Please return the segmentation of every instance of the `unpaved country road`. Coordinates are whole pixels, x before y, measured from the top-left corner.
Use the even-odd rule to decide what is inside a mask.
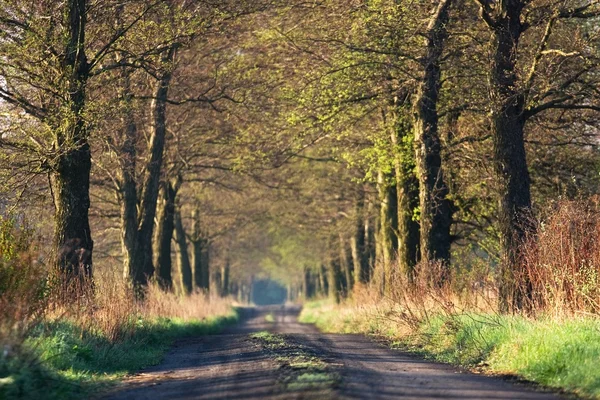
[[[312,326],[297,323],[299,308],[263,307],[244,310],[243,322],[220,334],[179,341],[160,365],[148,368],[128,379],[118,388],[103,398],[108,400],[143,399],[399,399],[560,399],[559,395],[536,391],[531,387],[495,378],[462,372],[450,366],[425,361],[409,354],[387,348],[361,335],[321,334]],[[257,344],[250,334],[266,330],[280,335],[293,345],[291,353],[300,348],[307,354],[318,356],[319,361],[331,375],[336,377],[334,385],[294,387],[287,384],[290,367],[282,364],[283,355],[278,355],[277,351]]]

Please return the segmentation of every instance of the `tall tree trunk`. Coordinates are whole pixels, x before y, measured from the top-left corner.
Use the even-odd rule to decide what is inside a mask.
[[[321,264],[318,268],[318,273],[320,290],[320,294],[323,296],[327,295],[329,292],[329,284],[327,276],[327,269],[325,265],[326,264]]]
[[[181,215],[181,211],[177,210],[175,213],[175,236],[178,247],[177,258],[182,281],[182,286],[185,294],[188,295],[192,293],[193,289],[192,269],[188,253],[188,248],[185,231]]]
[[[339,277],[339,267],[334,259],[334,257],[330,257],[327,263],[327,271],[328,293],[328,298],[338,304],[340,300],[340,291],[341,287]]]
[[[120,148],[118,177],[120,185],[118,196],[120,204],[121,230],[121,240],[123,256],[123,270],[125,279],[129,279],[133,266],[139,258],[137,231],[138,227],[138,203],[137,186],[135,178],[137,152],[136,148],[137,134],[137,128],[132,111],[132,95],[130,77],[130,71],[127,69],[123,69],[121,75],[121,92],[120,96],[121,100],[125,105],[125,115],[122,121],[125,127],[124,134]]]
[[[441,83],[440,78],[440,64],[445,40],[447,36],[446,26],[448,22],[451,0],[442,0],[437,3],[436,9],[429,22],[426,33],[426,54],[423,61],[423,72],[422,81],[417,94],[415,104],[415,119],[414,123],[417,172],[419,180],[420,198],[420,232],[421,240],[420,245],[421,259],[425,261],[438,260],[448,265],[450,258],[452,206],[448,197],[449,191],[444,179],[441,154],[441,145],[438,130],[438,117],[437,105]]]
[[[132,264],[129,272],[131,281],[138,290],[143,289],[147,284],[154,271],[152,252],[152,241],[161,173],[166,137],[166,111],[169,88],[173,72],[169,69],[161,77],[156,88],[152,105],[153,128],[150,143],[150,158],[146,166],[146,172],[141,200],[137,238],[137,260]],[[176,51],[172,46],[164,54],[162,58],[164,64],[172,65]]]
[[[213,294],[220,297],[221,295],[222,283],[223,279],[222,274],[222,269],[215,269],[213,273],[212,273],[210,277],[211,281],[210,286],[214,288]]]
[[[350,241],[350,247],[352,259],[354,270],[354,280],[353,285],[361,284],[364,283],[361,278],[363,275],[362,253],[360,250],[362,246],[361,237],[365,236],[361,235],[362,231],[359,231],[354,233],[354,234]]]
[[[222,277],[221,296],[225,297],[229,295],[230,277],[230,262],[228,258],[226,258],[225,262],[222,268],[222,272],[221,273]]]
[[[192,256],[192,260],[194,271],[194,279],[196,287],[206,292],[208,292],[210,284],[209,259],[209,242],[205,236],[201,228],[201,216],[199,208],[195,208],[192,214],[193,225],[191,241],[193,249]]]
[[[242,303],[246,301],[245,296],[246,298],[245,289],[246,291],[245,287],[246,287],[245,283],[241,283],[241,284],[238,289],[238,300],[241,304]]]
[[[350,261],[349,253],[347,243],[342,234],[340,232],[339,237],[340,265],[343,275],[344,273],[345,287],[345,296],[349,295],[352,289],[353,277],[352,265]]]
[[[321,270],[321,267],[319,266],[317,271],[315,275],[316,291],[316,295],[319,296],[323,296],[325,292],[324,288],[323,287],[323,282]]]
[[[418,181],[413,173],[404,170],[404,174],[398,183],[398,252],[397,261],[400,271],[411,280],[414,275],[414,269],[420,258],[419,248],[420,242],[420,226],[415,217],[415,211],[419,206],[419,196]]]
[[[230,290],[230,295],[235,296],[236,299],[239,299],[239,283],[234,280],[231,281]]]
[[[412,135],[412,127],[409,121],[408,112],[404,106],[396,104],[395,126],[392,135],[392,143],[398,148],[400,153],[395,160],[395,169],[398,201],[398,218],[397,237],[398,241],[397,264],[401,273],[411,279],[414,273],[414,268],[420,257],[419,251],[420,233],[419,223],[415,218],[415,211],[419,206],[419,182],[415,173],[415,164]],[[403,99],[408,96],[398,96]]]
[[[252,275],[250,279],[249,289],[248,298],[248,303],[253,303],[254,301],[254,276]]]
[[[351,252],[354,269],[354,284],[364,284],[368,282],[369,276],[369,263],[368,232],[369,216],[365,209],[365,191],[362,187],[356,202],[356,225],[354,234],[350,241]]]
[[[524,140],[524,114],[525,100],[523,94],[518,91],[516,63],[517,48],[522,31],[521,16],[525,1],[504,1],[499,5],[501,9],[494,26],[494,51],[491,94],[493,110],[492,115],[493,147],[494,163],[501,185],[500,222],[502,249],[502,260],[500,278],[500,298],[502,311],[520,310],[527,306],[526,301],[532,295],[529,282],[521,271],[521,246],[528,233],[534,230],[530,222],[531,202],[530,177],[527,164]]]
[[[164,290],[172,290],[172,262],[171,257],[172,249],[171,244],[175,227],[175,203],[177,191],[175,187],[169,182],[165,182],[162,186],[161,192],[162,196],[160,207],[157,218],[155,245],[156,261],[155,259],[156,279],[160,287]]]
[[[70,284],[73,278],[85,276],[92,279],[92,260],[93,244],[89,223],[91,154],[86,123],[84,117],[86,101],[85,91],[89,75],[89,66],[85,52],[86,13],[87,0],[68,0],[66,14],[69,31],[69,36],[62,65],[66,73],[69,97],[68,102],[70,114],[68,122],[56,130],[55,144],[58,155],[54,162],[50,178],[55,210],[54,247],[56,252],[55,266],[65,284]]]
[[[372,201],[367,203],[364,221],[365,249],[364,255],[366,259],[366,264],[367,268],[363,271],[365,275],[365,281],[368,282],[372,279],[374,272],[376,260],[376,249],[377,225],[371,215],[373,205]]]
[[[381,293],[384,294],[390,289],[389,284],[391,280],[393,263],[397,250],[398,243],[396,234],[398,225],[397,195],[395,182],[393,182],[393,174],[386,174],[382,171],[379,171],[378,178],[378,188],[380,204],[380,214],[378,236],[376,240],[380,253],[377,257],[380,269],[377,273],[377,283]]]
[[[303,293],[305,302],[306,301],[314,297],[315,294],[316,280],[314,275],[310,269],[304,266],[303,289]]]

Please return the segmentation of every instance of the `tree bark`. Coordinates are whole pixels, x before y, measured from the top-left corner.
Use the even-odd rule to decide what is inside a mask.
[[[362,187],[356,202],[356,225],[354,234],[350,241],[351,255],[354,268],[354,284],[367,284],[369,277],[369,250],[368,246],[369,236],[369,216],[365,209],[365,191]]]
[[[318,268],[318,274],[320,291],[320,295],[324,296],[329,294],[329,284],[327,276],[325,264],[321,264]]]
[[[398,222],[397,195],[395,182],[392,182],[393,178],[393,174],[386,174],[380,170],[378,176],[378,188],[380,204],[380,211],[378,235],[376,240],[380,253],[377,257],[380,270],[376,273],[380,292],[384,294],[389,290],[389,286],[392,276],[393,263],[397,250],[398,243],[396,234],[398,226]]]
[[[493,110],[492,115],[493,146],[494,166],[500,182],[500,222],[502,250],[502,259],[500,275],[500,306],[502,312],[521,310],[527,305],[526,301],[531,295],[531,286],[521,270],[521,246],[528,234],[533,232],[534,228],[530,222],[531,202],[530,177],[527,164],[524,140],[524,126],[526,121],[524,117],[525,99],[523,93],[518,92],[517,83],[516,57],[519,40],[522,32],[521,15],[524,5],[524,1],[503,1],[494,26],[494,54],[492,70],[492,83],[491,94]]]
[[[53,164],[50,175],[55,211],[54,219],[55,225],[54,232],[55,266],[64,284],[70,285],[74,278],[92,277],[92,262],[93,242],[89,223],[91,154],[86,123],[84,117],[86,101],[86,87],[89,76],[89,66],[85,51],[86,14],[87,0],[68,0],[66,14],[69,31],[69,36],[63,61],[64,70],[67,76],[69,114],[69,119],[64,126],[57,128],[55,143],[58,155]]]
[[[211,275],[210,279],[211,278],[212,282],[210,284],[211,287],[215,288],[213,293],[217,296],[221,296],[222,280],[222,269],[215,269],[215,270]]]
[[[342,271],[344,275],[345,284],[345,288],[344,292],[346,296],[350,293],[352,289],[353,277],[352,265],[351,265],[347,243],[342,234],[340,232],[339,237],[340,265]]]
[[[315,276],[309,268],[305,267],[304,266],[303,286],[303,290],[304,300],[306,301],[313,298],[317,290],[318,282]]]
[[[122,85],[121,96],[121,100],[125,105],[125,115],[123,122],[125,127],[124,134],[120,148],[119,161],[120,167],[118,173],[119,184],[120,184],[118,196],[120,204],[121,230],[121,241],[123,256],[123,266],[124,278],[128,280],[135,264],[139,258],[138,253],[138,240],[137,236],[138,220],[138,203],[137,186],[135,176],[137,152],[136,148],[137,134],[137,128],[131,108],[132,98],[131,90],[130,73],[128,69],[123,69],[121,75]]]
[[[339,275],[338,269],[339,268],[332,256],[327,264],[327,270],[328,292],[328,298],[338,304],[340,300],[340,290],[341,288],[338,275]]]
[[[178,266],[181,274],[182,286],[185,294],[188,295],[193,292],[193,287],[192,270],[188,250],[188,246],[180,210],[175,211],[175,236],[178,247],[177,258],[178,262]]]
[[[420,259],[420,226],[418,222],[415,218],[415,211],[419,205],[419,198],[418,181],[415,175],[409,172],[404,172],[406,173],[398,183],[398,234],[398,251],[397,260],[399,271],[410,279],[414,276],[414,270],[416,265]]]
[[[209,242],[201,228],[200,210],[197,207],[193,212],[192,216],[193,222],[192,235],[191,240],[193,249],[192,260],[194,271],[194,279],[196,287],[206,292],[208,292],[210,284],[209,257]]]
[[[414,112],[415,116],[414,124],[417,173],[419,179],[420,201],[420,244],[421,260],[426,261],[440,261],[448,266],[450,258],[452,206],[448,197],[449,191],[444,179],[441,154],[441,145],[438,130],[438,122],[439,118],[437,108],[440,86],[440,64],[444,43],[447,36],[446,26],[449,18],[449,8],[452,0],[442,0],[438,3],[434,14],[431,18],[426,31],[426,54],[422,63],[423,71],[422,81],[415,100]]]
[[[167,70],[160,78],[155,91],[152,106],[153,129],[150,141],[150,158],[147,163],[140,208],[137,242],[136,260],[129,265],[131,269],[128,272],[133,285],[139,290],[148,285],[148,279],[152,276],[154,271],[152,255],[152,243],[161,171],[166,138],[166,111],[169,87],[172,77],[172,70]],[[172,46],[163,54],[162,61],[166,64],[173,64],[176,49]]]
[[[160,287],[164,290],[170,291],[172,288],[172,261],[171,257],[172,249],[171,244],[175,227],[175,200],[177,192],[176,188],[169,182],[165,182],[161,190],[162,197],[157,219],[155,247],[156,256],[155,265],[155,269],[156,279]]]
[[[230,275],[230,263],[229,259],[226,259],[224,265],[223,265],[221,274],[222,276],[222,282],[221,291],[220,293],[221,297],[225,297],[229,295]]]
[[[362,253],[359,249],[365,245],[361,241],[361,237],[365,236],[361,235],[362,231],[357,231],[359,232],[355,232],[350,242],[350,246],[353,266],[354,266],[354,280],[353,285],[365,283],[361,278],[363,275]]]
[[[374,272],[376,260],[376,253],[377,245],[376,247],[377,227],[374,218],[370,217],[373,206],[373,203],[369,202],[367,204],[364,222],[365,248],[365,255],[367,262],[367,267],[364,273],[366,278],[366,282],[369,282],[372,278]]]
[[[419,206],[419,182],[415,173],[415,163],[412,136],[412,127],[409,121],[408,111],[402,106],[395,104],[396,110],[394,131],[392,133],[392,142],[398,149],[399,153],[395,160],[395,168],[398,210],[397,245],[397,263],[399,272],[412,279],[414,272],[414,268],[420,257],[419,251],[420,233],[419,224],[415,217],[415,211]]]

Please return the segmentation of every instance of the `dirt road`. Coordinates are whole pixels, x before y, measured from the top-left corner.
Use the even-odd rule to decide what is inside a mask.
[[[180,341],[165,358],[162,364],[149,368],[130,378],[104,399],[111,400],[144,399],[411,399],[560,399],[556,394],[539,392],[528,386],[460,371],[450,366],[428,362],[405,353],[389,349],[361,335],[320,334],[313,326],[297,323],[298,308],[265,307],[245,310],[244,322],[221,334]]]

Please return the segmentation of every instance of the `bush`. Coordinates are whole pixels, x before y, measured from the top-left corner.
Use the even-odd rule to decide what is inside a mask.
[[[560,315],[564,313],[583,313],[600,314],[600,205],[599,198],[586,201],[562,201],[557,203],[546,217],[537,222],[537,234],[525,245],[525,267],[526,279],[531,283],[533,304],[531,308],[535,311],[542,311]]]

